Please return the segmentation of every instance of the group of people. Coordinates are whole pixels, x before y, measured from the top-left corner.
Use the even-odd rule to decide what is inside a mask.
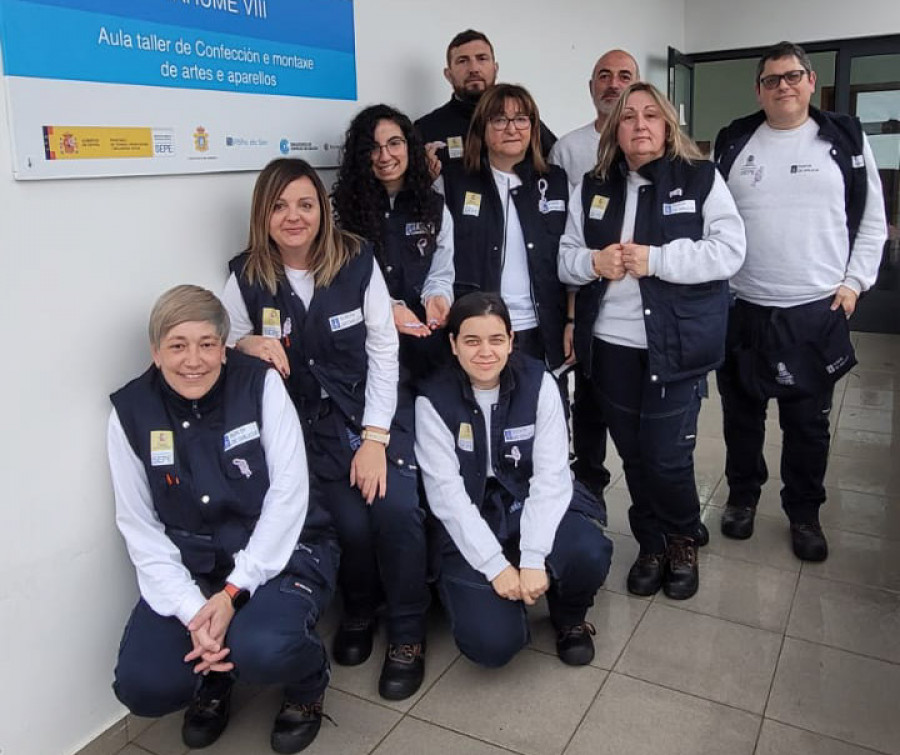
[[[488,37],[469,29],[450,41],[444,74],[454,89],[450,102],[415,122],[388,104],[364,108],[347,128],[342,164],[331,198],[317,172],[301,159],[276,159],[261,171],[252,196],[248,247],[231,260],[222,299],[197,286],[177,286],[158,299],[150,317],[151,368],[113,395],[108,440],[118,523],[136,570],[141,594],[121,642],[113,690],[132,713],[156,717],[187,706],[181,735],[189,747],[209,746],[227,726],[233,679],[285,685],[270,744],[277,753],[300,752],[318,735],[331,667],[315,624],[338,588],[343,610],[329,658],[349,667],[369,659],[379,619],[388,637],[377,691],[391,701],[412,696],[423,683],[430,582],[435,584],[460,652],[485,667],[504,666],[530,639],[525,609],[545,594],[561,660],[571,666],[591,663],[595,628],[585,619],[612,560],[603,497],[607,429],[620,454],[631,499],[630,525],[641,550],[626,579],[631,593],[689,599],[699,586],[697,549],[708,541],[692,470],[698,417],[709,371],[716,369],[723,402],[729,493],[721,528],[726,537],[749,538],[766,469],[762,454],[767,401],[776,398],[783,432],[782,497],[797,557],[822,561],[828,547],[818,519],[829,439],[828,413],[834,383],[855,363],[847,323],[860,292],[874,283],[886,228],[877,171],[858,121],[810,107],[816,77],[802,48],[782,42],[762,56],[755,85],[762,111],[722,129],[712,163],[680,129],[673,106],[641,76],[633,56],[616,49],[599,58],[588,83],[597,119],[556,142],[525,87],[496,82],[498,67]],[[576,392],[570,409],[565,372],[574,364]]]

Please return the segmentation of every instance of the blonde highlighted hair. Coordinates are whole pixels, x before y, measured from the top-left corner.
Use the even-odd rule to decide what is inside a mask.
[[[618,141],[618,129],[630,95],[636,92],[645,92],[654,100],[666,124],[665,149],[664,155],[670,159],[680,159],[689,163],[708,159],[691,138],[681,130],[677,113],[667,98],[652,84],[645,82],[635,82],[624,90],[601,130],[598,147],[598,161],[593,171],[594,176],[606,181],[610,176],[612,169],[624,156]]]
[[[308,266],[317,288],[326,287],[332,282],[342,267],[360,251],[361,239],[355,235],[338,229],[334,222],[328,196],[321,180],[314,168],[304,160],[295,158],[279,158],[271,162],[260,172],[254,188],[251,206],[249,238],[246,250],[250,255],[242,273],[250,283],[262,285],[274,294],[280,281],[284,278],[284,267],[280,252],[269,234],[270,220],[277,201],[291,182],[307,177],[314,186],[318,200],[320,215],[320,227],[308,254]]]

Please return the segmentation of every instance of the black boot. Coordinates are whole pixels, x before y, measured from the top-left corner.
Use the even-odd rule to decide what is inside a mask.
[[[390,700],[404,700],[417,692],[422,683],[424,675],[424,660],[425,646],[424,641],[420,643],[413,643],[389,644],[386,653],[379,680],[379,693],[381,697]]]
[[[230,714],[231,693],[233,682],[230,673],[210,672],[203,679],[199,690],[185,713],[182,729],[182,737],[184,744],[193,749],[204,748],[214,743],[226,728]]]
[[[332,652],[332,659],[341,666],[354,666],[364,663],[370,655],[372,650],[374,633],[376,624],[374,618],[351,618],[345,617],[342,621],[333,641]]]
[[[322,717],[328,717],[322,710],[324,694],[316,700],[308,703],[295,703],[285,699],[280,710],[275,719],[270,740],[271,747],[275,752],[289,755],[304,750],[314,741],[320,729]]]
[[[662,584],[666,558],[666,553],[652,553],[648,554],[640,554],[628,573],[627,582],[627,588],[630,593],[640,596],[649,596],[658,592]]]
[[[593,660],[595,653],[592,636],[596,634],[596,628],[589,622],[583,621],[577,624],[563,627],[558,630],[556,642],[557,654],[561,661],[568,665],[577,666],[587,665]]]
[[[826,560],[828,556],[828,544],[821,527],[818,523],[796,524],[792,523],[790,527],[793,551],[796,556],[803,561],[818,562]]]
[[[729,538],[743,540],[751,537],[754,530],[754,520],[757,506],[739,505],[727,503],[724,509],[721,521],[721,533]]]
[[[668,535],[667,539],[666,564],[662,585],[665,595],[674,600],[684,600],[690,598],[696,593],[699,586],[698,554],[695,542],[692,537],[683,535]]]

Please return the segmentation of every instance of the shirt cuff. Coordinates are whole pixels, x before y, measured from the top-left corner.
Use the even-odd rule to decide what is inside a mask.
[[[198,588],[194,588],[189,595],[183,599],[176,612],[176,616],[182,623],[186,627],[194,617],[205,604],[207,599],[203,595]]]
[[[501,551],[485,563],[483,567],[479,569],[489,582],[495,578],[506,568],[507,568],[510,564]]]
[[[858,295],[862,292],[862,287],[861,282],[854,278],[848,277],[843,280],[841,285],[851,289]]]
[[[661,248],[656,246],[649,246],[648,265],[648,275],[653,276],[657,276],[657,270],[661,253]]]
[[[533,550],[522,550],[520,558],[520,568],[525,568],[542,570],[546,570],[545,562],[547,554]]]

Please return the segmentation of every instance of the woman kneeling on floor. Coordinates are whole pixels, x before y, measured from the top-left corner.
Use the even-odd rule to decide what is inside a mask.
[[[498,294],[476,292],[460,298],[449,311],[448,331],[458,366],[429,380],[416,402],[416,450],[430,507],[438,521],[435,553],[440,560],[438,585],[442,601],[450,617],[454,638],[461,651],[474,662],[490,667],[504,666],[530,640],[526,609],[546,592],[560,659],[569,665],[586,665],[594,658],[593,626],[584,620],[597,589],[605,582],[613,547],[601,530],[606,511],[579,483],[573,484],[568,466],[568,437],[562,402],[556,383],[540,362],[513,350],[513,335],[508,309]]]

